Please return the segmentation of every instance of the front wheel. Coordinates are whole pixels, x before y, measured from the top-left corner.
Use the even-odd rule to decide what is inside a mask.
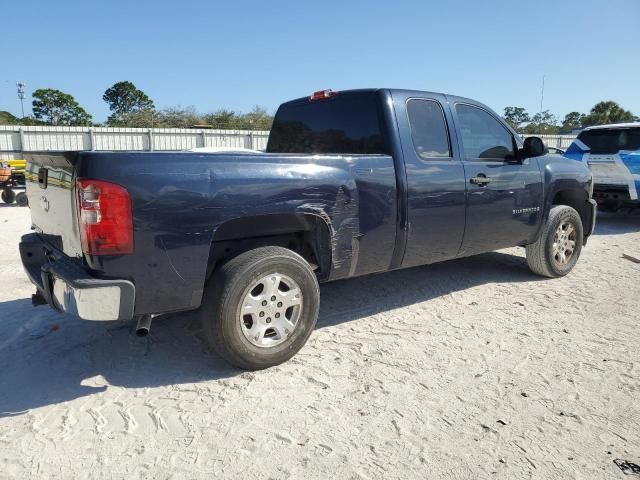
[[[319,289],[316,277],[309,264],[301,256],[287,249],[275,246],[258,248],[241,254],[221,266],[215,273],[205,290],[201,315],[205,337],[212,348],[228,362],[243,369],[254,370],[266,368],[285,362],[302,348],[315,327],[319,306]]]
[[[583,244],[583,227],[581,219],[576,210],[571,207],[563,205],[556,205],[551,208],[548,220],[540,236],[536,242],[526,246],[526,252],[527,262],[531,270],[538,275],[554,278],[563,276],[569,273],[578,261]]]
[[[4,189],[3,189],[0,195],[0,196],[4,203],[8,204],[12,204],[14,202],[15,198],[16,195],[14,191],[8,188]]]

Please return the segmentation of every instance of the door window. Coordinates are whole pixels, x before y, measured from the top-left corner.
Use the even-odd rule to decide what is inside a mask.
[[[513,136],[496,118],[481,108],[465,104],[456,104],[456,110],[466,159],[498,160],[504,161],[515,157]]]
[[[416,99],[412,99],[407,102],[407,109],[411,130],[412,140],[417,154],[421,159],[447,158],[451,157],[449,138],[443,110],[441,106],[438,102],[432,100]]]

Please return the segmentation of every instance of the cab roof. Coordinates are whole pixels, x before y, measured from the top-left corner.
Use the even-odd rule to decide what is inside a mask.
[[[445,97],[446,99],[455,103],[466,103],[478,105],[491,110],[488,106],[476,100],[470,98],[439,92],[427,91],[411,89],[389,88],[380,87],[382,88],[368,88],[339,90],[324,90],[337,95],[361,92],[368,92],[372,93],[383,90],[389,91],[392,95],[397,94],[405,96],[438,96]],[[309,101],[310,97],[307,96],[294,99],[283,103],[282,105],[297,102]],[[313,92],[315,93],[319,93],[324,91]]]
[[[627,123],[622,123],[603,125],[589,126],[584,128],[583,131],[603,129],[617,129],[636,128],[640,128],[640,122],[629,122]]]

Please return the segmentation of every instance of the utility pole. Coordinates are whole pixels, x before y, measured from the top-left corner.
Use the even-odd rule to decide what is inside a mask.
[[[24,110],[24,106],[25,92],[24,88],[26,86],[24,82],[19,81],[16,83],[17,87],[17,91],[18,99],[19,97],[21,103],[22,117],[23,118],[25,117]]]
[[[545,75],[543,75],[542,78],[541,96],[540,101],[540,113],[544,112],[543,111],[543,101],[544,97],[545,79]]]

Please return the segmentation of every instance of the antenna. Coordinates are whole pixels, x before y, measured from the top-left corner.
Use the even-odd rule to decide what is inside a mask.
[[[17,87],[17,95],[21,102],[22,118],[24,118],[24,109],[25,89],[24,91],[25,86],[26,86],[24,82],[19,81],[16,83]]]
[[[542,78],[541,96],[540,99],[540,113],[542,113],[543,109],[544,92],[545,86],[545,75],[543,75]]]

